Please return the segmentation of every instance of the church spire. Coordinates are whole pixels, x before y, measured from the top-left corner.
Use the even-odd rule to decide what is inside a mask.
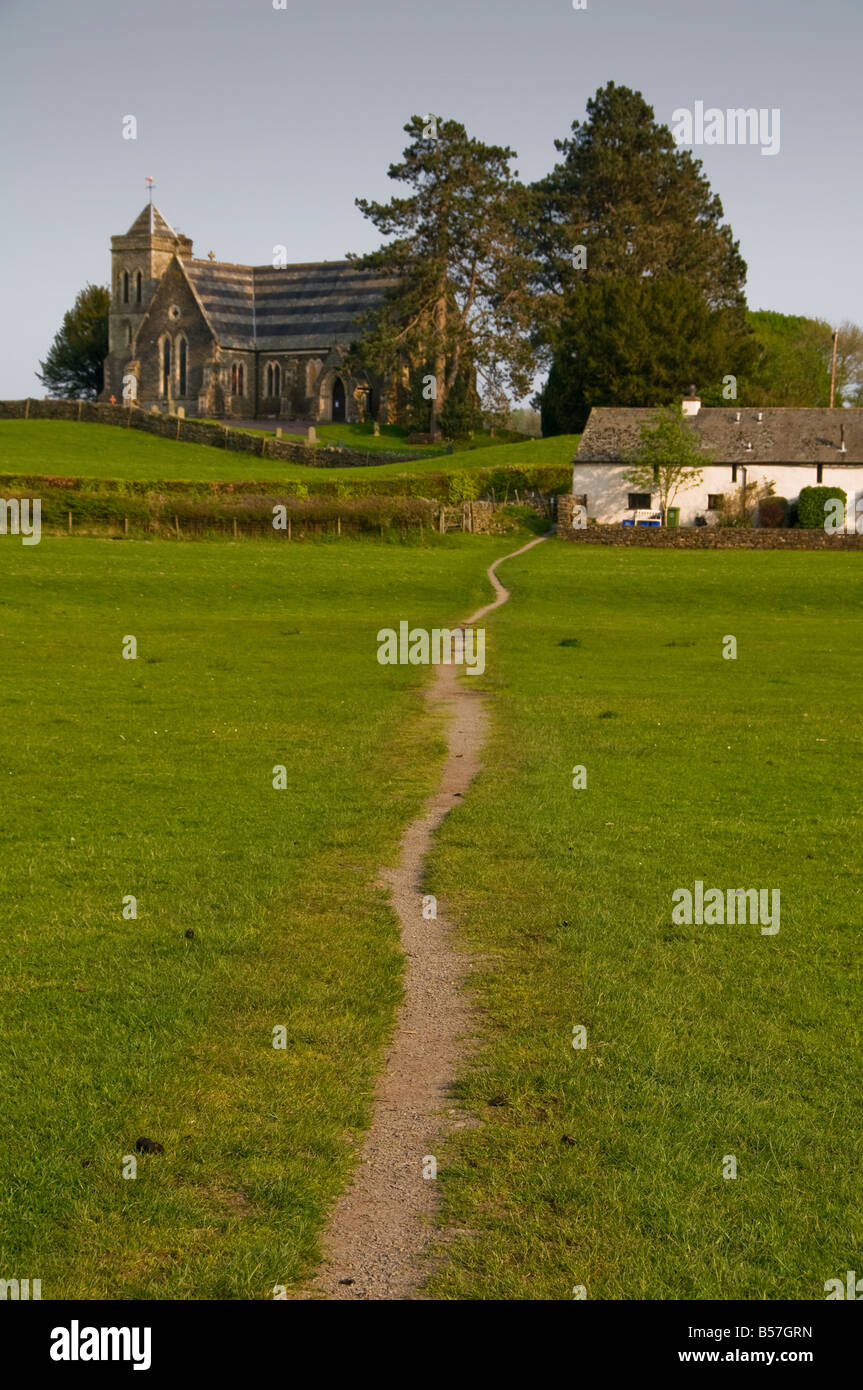
[[[152,234],[154,230],[153,198],[153,186],[154,182],[152,176],[146,176],[146,183],[148,187],[149,203],[149,232]]]

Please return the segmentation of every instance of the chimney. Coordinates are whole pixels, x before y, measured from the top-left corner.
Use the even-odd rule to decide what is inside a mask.
[[[701,400],[696,394],[696,388],[695,384],[691,384],[689,388],[689,395],[682,401],[682,415],[689,417],[697,416],[701,408]]]

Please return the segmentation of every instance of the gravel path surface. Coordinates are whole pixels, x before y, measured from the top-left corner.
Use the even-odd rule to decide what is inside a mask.
[[[430,708],[448,714],[448,750],[438,789],[402,836],[399,866],[380,871],[399,917],[406,964],[404,995],[384,1070],[378,1082],[373,1119],[353,1181],[336,1204],[325,1240],[325,1261],[305,1297],[350,1300],[402,1300],[415,1298],[429,1267],[420,1257],[439,1235],[435,1220],[437,1210],[436,1181],[423,1175],[441,1137],[476,1120],[452,1108],[450,1090],[472,1026],[461,984],[471,967],[468,958],[451,947],[451,925],[439,905],[437,919],[422,918],[424,866],[434,832],[453,805],[458,804],[478,770],[487,731],[487,715],[482,695],[470,689],[471,680],[459,678],[457,666],[439,665],[426,695]],[[542,542],[542,536],[495,562],[487,571],[496,598],[465,621],[464,626],[474,625],[510,598],[495,572],[498,565]]]

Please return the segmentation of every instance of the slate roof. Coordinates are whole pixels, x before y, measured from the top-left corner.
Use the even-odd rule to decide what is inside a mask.
[[[763,408],[705,407],[686,421],[717,464],[796,464],[863,465],[863,409]],[[576,461],[618,462],[638,446],[641,427],[655,416],[654,410],[641,408],[596,407],[592,409],[575,457]],[[847,453],[840,453],[842,427]]]
[[[396,281],[375,271],[362,270],[349,261],[296,264],[278,268],[267,266],[250,267],[214,261],[193,259],[180,261],[222,346],[230,348],[275,351],[328,349],[334,345],[347,346],[359,336],[361,316],[378,305]]]
[[[144,207],[127,232],[127,236],[140,234],[149,235],[151,231],[157,234],[165,235],[174,238],[178,235],[156,207],[152,206],[152,229],[150,225],[151,208],[148,202]]]

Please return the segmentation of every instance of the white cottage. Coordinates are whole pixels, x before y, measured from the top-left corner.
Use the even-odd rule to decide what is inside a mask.
[[[693,395],[682,403],[683,415],[713,462],[705,466],[700,484],[679,492],[671,504],[680,508],[680,525],[694,525],[699,517],[709,524],[716,523],[722,510],[739,506],[741,489],[749,484],[773,483],[774,493],[794,503],[805,486],[823,485],[842,487],[848,498],[846,527],[853,529],[855,496],[863,499],[863,409],[835,409],[703,407]],[[656,416],[652,409],[601,407],[592,409],[574,461],[572,490],[575,501],[586,507],[588,517],[604,525],[633,520],[636,512],[659,507],[658,491],[638,493],[624,477],[632,466],[627,460],[639,443],[641,428]]]

